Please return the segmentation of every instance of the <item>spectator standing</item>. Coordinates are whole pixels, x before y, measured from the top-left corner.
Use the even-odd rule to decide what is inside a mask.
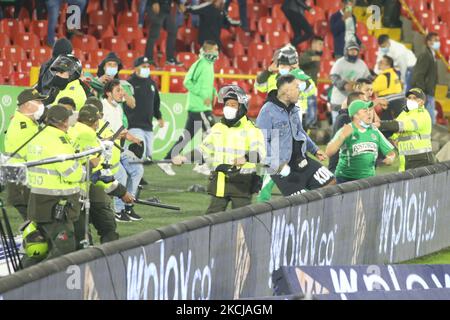
[[[432,32],[427,35],[425,40],[426,42],[426,48],[418,57],[417,62],[414,68],[412,77],[411,86],[419,88],[426,94],[426,108],[430,114],[433,125],[436,123],[435,108],[435,89],[438,79],[438,75],[436,53],[440,48],[440,44],[439,37],[437,33]]]
[[[333,36],[334,44],[334,56],[337,60],[345,54],[344,50],[347,43],[351,42],[355,42],[360,45],[361,43],[356,34],[356,17],[352,14],[352,9],[354,5],[354,0],[342,0],[342,8],[338,11],[333,14],[330,19],[330,28],[332,32]]]
[[[134,87],[134,95],[136,102],[136,108],[131,108],[125,106],[124,110],[128,120],[128,124],[129,132],[134,135],[139,135],[144,137],[145,144],[146,148],[145,153],[146,161],[151,161],[153,137],[153,118],[157,118],[160,129],[164,127],[164,122],[160,110],[160,98],[158,89],[156,84],[150,77],[150,65],[147,57],[139,57],[134,61],[135,71],[127,81]]]
[[[291,39],[291,44],[295,47],[301,43],[311,38],[314,34],[313,30],[311,26],[304,15],[304,10],[310,10],[311,8],[306,4],[304,0],[284,0],[282,5],[282,9],[292,28],[294,32],[294,36],[292,40]]]
[[[155,65],[156,64],[153,58],[153,52],[156,41],[160,38],[160,28],[164,27],[167,32],[166,49],[166,64],[171,65],[182,66],[183,64],[177,61],[175,57],[175,49],[177,29],[175,19],[175,14],[171,12],[172,0],[149,0],[147,4],[149,18],[150,20],[149,34],[145,51],[145,56],[150,60],[150,64]],[[176,1],[178,8],[181,12],[185,11],[184,5]]]
[[[338,111],[345,100],[349,93],[353,91],[354,85],[357,79],[369,77],[370,73],[368,68],[364,61],[357,56],[359,56],[360,48],[356,42],[350,42],[347,46],[345,52],[345,56],[338,59],[333,66],[331,70],[330,75],[333,85],[331,96],[332,119],[333,124],[338,114]]]
[[[238,0],[239,10],[240,24],[243,30],[247,32],[251,32],[250,31],[248,24],[247,9],[247,0]],[[224,6],[224,10],[227,14],[229,6],[232,0],[225,0]]]
[[[400,71],[400,75],[403,86],[404,91],[408,90],[411,80],[412,71],[417,61],[417,59],[413,52],[407,48],[402,44],[394,40],[390,39],[388,35],[384,34],[378,37],[379,49],[377,53],[377,60],[376,67],[374,71],[377,73],[379,73],[378,65],[385,55],[390,56],[393,60],[395,69]]]

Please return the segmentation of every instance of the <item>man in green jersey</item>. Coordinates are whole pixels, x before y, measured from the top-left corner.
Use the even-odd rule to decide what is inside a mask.
[[[341,183],[370,177],[375,175],[375,164],[379,150],[387,157],[382,161],[389,166],[395,160],[395,154],[393,145],[388,141],[378,129],[370,124],[370,115],[369,110],[372,106],[372,102],[365,102],[361,100],[355,100],[350,105],[348,109],[352,122],[343,126],[336,134],[327,146],[326,151],[327,156],[330,157],[339,151],[339,159],[335,173],[337,183]]]

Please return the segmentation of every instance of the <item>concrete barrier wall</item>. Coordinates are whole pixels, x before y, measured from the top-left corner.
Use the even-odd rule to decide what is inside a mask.
[[[418,169],[348,183],[274,201],[202,217],[146,232],[97,247],[82,250],[41,264],[0,279],[0,299],[231,299],[272,295],[271,274],[281,266],[377,264],[400,262],[437,251],[450,245],[450,199],[448,192],[450,185],[449,171],[450,161]]]

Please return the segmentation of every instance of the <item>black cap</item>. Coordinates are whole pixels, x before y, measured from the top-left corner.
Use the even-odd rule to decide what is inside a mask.
[[[149,63],[149,59],[147,57],[143,56],[142,57],[138,57],[134,62],[134,66],[137,67],[143,64],[148,63]]]
[[[418,88],[412,88],[406,93],[406,97],[407,97],[412,94],[413,95],[414,95],[418,98],[424,101],[425,103],[426,99],[426,96],[422,89]]]
[[[93,105],[89,104],[84,106],[80,109],[78,116],[78,121],[83,122],[83,121],[90,122],[95,122],[95,121],[100,119],[101,118],[99,110]]]
[[[64,121],[70,117],[73,113],[64,107],[63,105],[58,104],[51,107],[50,108],[47,114],[47,122],[50,123],[59,123]]]
[[[48,98],[48,96],[42,95],[36,90],[38,89],[26,89],[20,93],[17,99],[17,103],[19,106],[27,102],[35,100],[44,100]]]
[[[53,50],[52,55],[54,59],[60,55],[71,54],[73,50],[73,48],[71,42],[66,38],[61,38],[57,40],[56,41],[53,46]]]

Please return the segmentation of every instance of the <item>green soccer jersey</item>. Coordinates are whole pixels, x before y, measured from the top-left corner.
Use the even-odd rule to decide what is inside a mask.
[[[370,127],[363,132],[361,131],[352,123],[352,126],[354,131],[351,136],[346,138],[340,149],[339,159],[335,173],[336,177],[341,177],[345,179],[361,179],[373,176],[375,175],[375,163],[378,156],[378,149],[385,155],[394,150],[393,146],[376,127]],[[342,127],[336,134],[333,139],[333,141],[339,137],[342,131]]]

